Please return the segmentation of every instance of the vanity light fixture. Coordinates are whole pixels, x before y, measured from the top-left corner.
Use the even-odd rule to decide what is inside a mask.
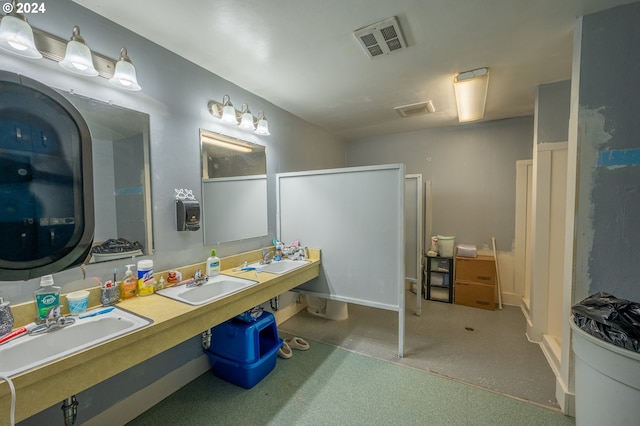
[[[248,130],[255,130],[254,118],[251,113],[249,109],[248,104],[244,103],[242,106],[241,116],[241,120],[239,126],[240,128]]]
[[[270,135],[269,129],[268,126],[268,122],[263,112],[261,111],[260,111],[256,129],[254,133],[261,135]]]
[[[98,75],[98,71],[95,69],[90,49],[88,47],[84,39],[80,34],[80,30],[78,26],[73,26],[72,35],[66,46],[66,53],[64,59],[58,63],[59,65],[66,70],[81,75],[94,77]]]
[[[32,28],[28,23],[25,16],[16,12],[16,0],[14,0],[10,3],[4,3],[5,9],[12,5],[11,12],[0,20],[0,48],[10,52],[24,57],[37,59],[42,58],[42,54],[38,50],[35,45],[34,37]]]
[[[140,91],[141,89],[137,81],[136,71],[131,60],[127,54],[127,49],[123,47],[120,51],[120,57],[115,66],[114,76],[108,81],[121,89],[132,91]]]
[[[263,135],[270,135],[267,119],[261,111],[257,119],[254,117],[249,109],[248,104],[244,103],[242,105],[242,110],[238,111],[234,109],[232,104],[228,95],[224,95],[222,103],[214,101],[209,101],[208,106],[209,112],[215,117],[226,123],[239,124],[239,127],[245,130],[255,131],[256,134]]]
[[[30,26],[23,15],[17,13],[17,1],[13,0],[4,4],[3,10],[9,12],[6,16],[0,16],[0,49],[19,56],[38,59],[43,57],[59,63],[63,68],[76,74],[87,76],[99,76],[109,80],[116,86],[125,90],[136,91],[141,90],[136,77],[135,69],[124,48],[118,61],[90,50],[82,37],[78,26],[74,26],[70,41]]]
[[[454,78],[454,87],[457,105],[459,122],[466,122],[479,120],[484,117],[485,106],[488,86],[489,72],[487,67],[458,73]]]

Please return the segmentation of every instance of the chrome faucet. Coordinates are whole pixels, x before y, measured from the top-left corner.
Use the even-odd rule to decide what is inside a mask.
[[[193,277],[186,285],[186,287],[192,287],[201,286],[208,281],[208,276],[204,275],[203,275],[201,270],[197,270]]]
[[[262,251],[263,258],[261,262],[259,263],[264,264],[268,264],[272,262],[273,256],[273,252],[272,252],[265,248],[263,248]]]
[[[63,316],[61,313],[61,305],[58,305],[51,308],[48,312],[44,322],[35,327],[29,334],[39,334],[47,332],[52,331],[74,324],[77,320],[75,318]]]

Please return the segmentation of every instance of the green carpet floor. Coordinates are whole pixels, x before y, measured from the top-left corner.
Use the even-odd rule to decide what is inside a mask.
[[[311,347],[308,351],[295,350],[292,359],[278,359],[274,370],[253,388],[247,390],[219,379],[210,370],[133,421],[129,425],[320,425],[571,425],[575,424],[574,419],[552,410],[457,382],[419,370],[372,358],[309,340]]]

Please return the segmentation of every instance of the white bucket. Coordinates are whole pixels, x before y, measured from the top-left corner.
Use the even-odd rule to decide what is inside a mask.
[[[438,235],[438,251],[440,257],[447,257],[449,258],[454,257],[455,236],[444,236]]]
[[[637,424],[640,414],[640,353],[635,352],[603,341],[587,333],[578,327],[571,318],[570,325],[573,331],[573,350],[575,354],[575,385],[576,425],[628,425]]]

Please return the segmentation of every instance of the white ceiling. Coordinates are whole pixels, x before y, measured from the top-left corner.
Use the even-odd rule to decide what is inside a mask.
[[[380,134],[410,131],[428,127],[458,125],[452,78],[458,72],[486,66],[491,71],[484,121],[533,114],[535,88],[540,84],[569,79],[571,75],[573,31],[577,17],[634,1],[629,0],[263,0],[73,0],[78,3],[195,63],[278,106],[347,140]],[[408,48],[372,60],[366,56],[353,34],[355,30],[392,16],[398,17]],[[392,108],[432,99],[436,113],[401,119]],[[129,52],[134,62],[136,52]]]

